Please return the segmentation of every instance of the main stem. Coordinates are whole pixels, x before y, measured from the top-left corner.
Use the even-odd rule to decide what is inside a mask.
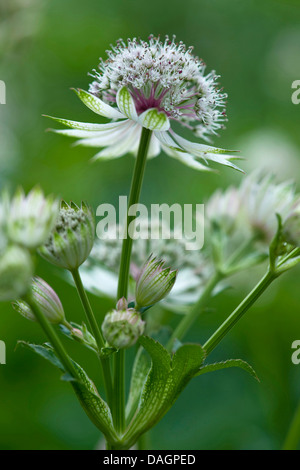
[[[146,164],[147,156],[151,135],[151,131],[143,127],[138,152],[136,159],[129,197],[127,214],[124,237],[122,248],[120,264],[117,298],[127,297],[128,291],[129,274],[132,245],[133,240],[128,233],[128,227],[135,220],[135,215],[129,215],[129,211],[130,207],[139,202],[144,173]],[[112,409],[113,413],[114,422],[117,432],[122,433],[125,427],[125,355],[124,350],[121,350],[114,355],[114,382],[113,405]]]
[[[101,356],[101,349],[105,346],[105,342],[103,336],[96,320],[91,306],[82,282],[78,269],[71,272],[80,298],[88,321],[90,327],[95,338],[96,343],[98,348],[98,354],[101,364],[103,373],[105,390],[107,399],[109,404],[113,403],[112,402],[112,380],[110,366],[108,357]]]
[[[217,346],[224,337],[247,311],[262,294],[278,275],[272,271],[268,271],[249,294],[241,303],[223,323],[213,334],[203,346],[204,350],[205,350],[207,355]]]

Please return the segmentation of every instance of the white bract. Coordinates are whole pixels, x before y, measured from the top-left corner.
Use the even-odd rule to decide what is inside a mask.
[[[94,80],[87,92],[80,89],[74,90],[85,105],[98,115],[111,119],[111,123],[103,124],[86,123],[57,118],[53,119],[72,129],[54,131],[67,136],[79,138],[78,145],[104,148],[93,157],[97,159],[117,158],[129,152],[136,155],[143,127],[153,131],[148,152],[148,158],[156,156],[162,150],[170,156],[195,169],[209,171],[213,171],[207,166],[208,160],[240,170],[231,160],[238,158],[228,154],[228,150],[218,148],[189,141],[176,134],[170,124],[177,122],[185,126],[197,137],[208,140],[208,136],[214,134],[225,125],[225,99],[228,97],[217,88],[217,75],[213,71],[205,76],[205,65],[200,59],[192,54],[192,48],[186,49],[184,43],[175,43],[175,36],[171,41],[167,36],[164,43],[151,35],[148,42],[136,39],[128,40],[127,44],[121,40],[108,52],[108,59],[100,62],[99,71],[94,73]]]

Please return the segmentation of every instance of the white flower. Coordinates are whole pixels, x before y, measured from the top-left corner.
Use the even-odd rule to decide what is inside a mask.
[[[59,202],[51,196],[45,197],[42,191],[38,188],[34,188],[26,197],[22,189],[18,190],[12,199],[9,205],[9,209],[7,212],[7,234],[9,239],[15,243],[21,245],[30,249],[37,248],[44,243],[53,227],[59,211]]]
[[[256,171],[243,181],[240,188],[240,194],[244,215],[244,223],[248,225],[253,234],[258,236],[260,240],[269,244],[277,231],[278,223],[276,214],[280,215],[283,222],[290,213],[296,200],[294,184],[290,182],[276,183],[274,175],[263,176]]]
[[[67,136],[79,138],[78,145],[104,148],[94,156],[94,159],[118,158],[129,152],[136,155],[143,126],[153,131],[148,152],[148,158],[156,156],[161,151],[191,167],[199,170],[212,171],[207,165],[209,160],[240,170],[230,161],[237,158],[227,154],[228,150],[218,148],[189,141],[176,134],[170,124],[176,122],[181,123],[198,137],[208,140],[208,136],[216,133],[222,127],[225,120],[225,100],[227,96],[218,89],[216,82],[218,77],[214,71],[205,76],[205,65],[200,59],[192,54],[192,48],[187,49],[183,43],[175,43],[175,36],[171,41],[167,36],[164,43],[151,35],[148,42],[136,39],[128,40],[127,44],[121,40],[108,53],[108,60],[100,62],[99,71],[94,74],[95,81],[90,85],[89,92],[79,89],[75,91],[84,104],[97,114],[113,120],[106,124],[92,124],[57,118],[53,119],[72,129],[54,131]]]
[[[11,301],[19,298],[26,293],[30,286],[33,270],[32,260],[28,250],[14,245],[9,245],[0,256],[0,301]]]
[[[239,215],[241,211],[241,200],[238,188],[233,187],[229,187],[226,191],[217,190],[210,198],[205,206],[206,214],[209,220],[211,225],[215,225],[228,235],[230,235],[237,225],[239,220]]]

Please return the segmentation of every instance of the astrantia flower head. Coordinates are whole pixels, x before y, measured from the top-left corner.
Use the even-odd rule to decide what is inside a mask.
[[[52,196],[45,197],[40,188],[33,188],[26,197],[23,191],[20,188],[10,202],[7,218],[7,230],[8,238],[13,242],[31,249],[37,248],[45,242],[55,223],[59,209],[59,202]]]
[[[235,157],[225,154],[229,151],[189,141],[177,135],[171,127],[172,123],[179,122],[192,131],[195,136],[206,139],[224,126],[225,116],[225,102],[227,95],[218,88],[217,81],[218,77],[213,71],[205,76],[205,64],[197,57],[192,54],[192,48],[187,48],[182,42],[176,43],[174,36],[171,41],[167,36],[164,41],[150,36],[148,41],[133,39],[126,42],[120,40],[107,52],[108,60],[101,60],[99,70],[94,72],[94,79],[89,88],[89,92],[79,89],[75,91],[84,104],[97,114],[114,120],[107,124],[91,124],[56,118],[52,118],[73,129],[56,131],[67,136],[80,138],[78,144],[94,147],[105,147],[93,157],[97,159],[119,157],[129,152],[136,154],[141,134],[142,127],[153,131],[147,157],[153,157],[159,154],[162,149],[170,156],[198,170],[210,170],[205,165],[209,160],[238,169],[231,161]]]
[[[245,179],[240,188],[240,195],[245,218],[244,221],[252,232],[256,236],[263,242],[270,243],[276,233],[278,225],[276,214],[280,215],[283,222],[284,222],[294,206],[296,197],[294,185],[290,182],[278,183],[274,180],[274,175],[270,175],[265,176],[255,171]]]
[[[33,266],[31,257],[27,249],[14,245],[9,245],[0,256],[0,301],[13,301],[25,294],[30,286],[31,280],[33,273]]]
[[[59,267],[70,270],[77,269],[88,257],[93,246],[95,229],[95,222],[92,210],[83,202],[79,208],[73,201],[69,204],[62,200],[60,212],[53,231],[44,245],[40,248],[39,252],[45,259]]]
[[[211,226],[216,227],[221,230],[228,235],[230,235],[237,225],[239,221],[239,215],[241,211],[241,200],[240,195],[238,189],[233,187],[229,187],[225,192],[218,190],[211,196],[206,205],[206,214],[209,220]]]

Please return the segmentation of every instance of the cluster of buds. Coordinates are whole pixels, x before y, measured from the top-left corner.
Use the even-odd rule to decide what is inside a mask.
[[[151,255],[142,268],[136,284],[136,292],[135,307],[129,307],[125,298],[119,299],[116,308],[107,314],[102,325],[102,330],[104,337],[109,345],[117,349],[127,348],[135,344],[139,337],[144,333],[145,325],[145,321],[142,320],[141,315],[143,311],[163,299],[171,290],[176,280],[177,271],[171,270],[171,268],[163,268],[164,260],[158,260]]]
[[[75,270],[86,260],[90,253],[94,243],[95,233],[95,222],[92,210],[83,201],[80,208],[74,203],[67,204],[65,201],[62,201],[58,217],[54,228],[45,244],[40,248],[39,253],[49,262],[57,266],[71,271]]]
[[[6,193],[2,195],[0,202],[0,301],[7,301],[14,300],[24,295],[29,288],[33,274],[33,270],[32,251],[36,249],[46,241],[50,231],[53,227],[57,216],[59,207],[58,202],[51,196],[45,197],[40,188],[35,188],[26,196],[22,190],[18,190],[12,199]]]

